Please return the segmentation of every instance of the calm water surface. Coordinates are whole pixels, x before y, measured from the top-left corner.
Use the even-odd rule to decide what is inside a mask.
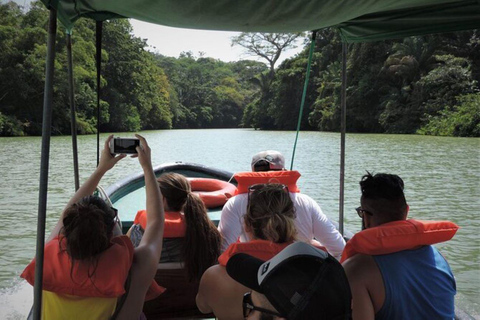
[[[480,288],[480,139],[433,137],[405,135],[348,134],[346,145],[345,228],[353,232],[360,230],[360,221],[354,209],[359,205],[359,194],[358,182],[365,171],[396,173],[404,179],[406,196],[410,206],[410,217],[422,219],[448,219],[462,226],[453,240],[438,246],[449,262],[456,276],[458,293],[457,300],[461,306],[471,313],[478,315],[480,309],[478,304]],[[0,138],[0,216],[3,222],[0,227],[0,319],[22,319],[32,300],[32,290],[17,277],[34,255],[38,198],[41,137],[37,137]],[[290,167],[295,132],[276,132],[233,129],[212,130],[175,130],[142,132],[152,148],[152,160],[155,165],[167,162],[180,161],[198,163],[231,171],[249,171],[251,156],[261,150],[274,149],[284,154]],[[338,220],[340,134],[335,133],[301,132],[294,162],[294,168],[302,173],[299,183],[300,189],[318,201],[326,214],[333,220]],[[47,219],[47,230],[51,229],[74,190],[73,165],[70,137],[52,137],[51,149]],[[88,177],[96,165],[96,136],[81,136],[78,141],[81,152],[79,158],[81,182]],[[105,187],[131,174],[142,170],[137,160],[128,158],[123,160],[107,174],[101,184]],[[125,138],[132,134],[118,134]]]

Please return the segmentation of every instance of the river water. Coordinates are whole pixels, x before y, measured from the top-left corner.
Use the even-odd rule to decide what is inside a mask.
[[[457,303],[467,311],[479,316],[480,268],[480,139],[420,136],[413,135],[348,134],[346,142],[345,199],[345,228],[352,232],[360,231],[360,221],[354,209],[359,205],[360,192],[358,182],[365,171],[395,173],[404,179],[406,197],[410,207],[410,217],[427,220],[451,220],[461,227],[452,241],[436,245],[449,261],[457,280]],[[0,227],[0,319],[22,319],[31,305],[33,292],[18,276],[35,253],[36,218],[37,214],[41,141],[41,137],[17,137],[13,138],[0,138],[0,216],[3,222]],[[193,162],[230,171],[249,171],[251,156],[259,151],[273,149],[284,153],[289,168],[295,133],[283,131],[258,131],[246,129],[216,129],[212,130],[168,130],[143,132],[152,149],[152,160],[155,165],[173,161]],[[340,139],[339,133],[300,132],[293,168],[302,173],[299,184],[301,190],[319,202],[325,213],[333,220],[338,220]],[[52,137],[51,149],[47,212],[47,231],[52,228],[65,204],[74,192],[74,182],[71,137]],[[85,180],[94,169],[96,162],[96,135],[78,137],[80,175],[81,181]],[[126,158],[107,174],[101,183],[104,187],[142,169],[136,159]],[[124,133],[117,136],[127,137],[132,135]]]

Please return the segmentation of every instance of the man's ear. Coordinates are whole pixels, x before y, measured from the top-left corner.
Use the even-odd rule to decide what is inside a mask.
[[[367,229],[373,227],[372,222],[373,224],[373,217],[370,215],[365,213],[362,220],[363,220],[363,224],[365,229]]]
[[[167,211],[168,204],[167,201],[166,197],[162,195],[162,200],[165,212],[166,211]]]

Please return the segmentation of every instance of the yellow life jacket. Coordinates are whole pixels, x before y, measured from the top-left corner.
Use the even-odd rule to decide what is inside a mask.
[[[86,319],[97,320],[106,320],[111,317],[115,310],[117,298],[85,297],[54,293],[49,291],[43,290],[42,315],[42,319],[49,320],[62,320],[66,319],[73,320],[82,320]]]

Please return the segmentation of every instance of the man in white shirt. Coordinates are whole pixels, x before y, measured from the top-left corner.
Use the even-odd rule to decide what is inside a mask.
[[[296,192],[289,192],[296,210],[296,217],[295,222],[298,234],[296,238],[300,241],[311,243],[314,239],[327,249],[330,254],[338,259],[342,252],[345,245],[344,239],[332,223],[322,211],[320,207],[313,199],[306,195]],[[222,245],[223,252],[230,244],[236,242],[239,238],[241,242],[250,241],[244,229],[244,225],[243,218],[246,212],[248,201],[248,193],[241,193],[229,199],[223,208],[218,228],[223,238]],[[284,171],[285,161],[283,155],[277,151],[269,150],[256,154],[252,159],[251,166],[253,172],[278,171]]]

